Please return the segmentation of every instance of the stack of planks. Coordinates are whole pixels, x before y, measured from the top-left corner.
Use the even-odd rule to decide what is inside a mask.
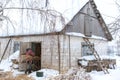
[[[85,68],[87,72],[89,72],[93,70],[102,71],[101,67],[99,66],[97,60],[90,60],[86,62],[88,62],[86,66],[81,64],[80,61],[82,61],[82,59],[78,59],[78,65],[84,68],[84,70]],[[104,68],[111,69],[115,69],[116,61],[115,59],[103,59],[102,61],[101,59],[101,64]]]

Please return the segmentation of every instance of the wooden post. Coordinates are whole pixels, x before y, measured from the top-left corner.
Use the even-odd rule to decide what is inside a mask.
[[[0,64],[6,52],[8,47],[11,40],[11,38],[10,38],[6,46],[2,56],[0,62]]]
[[[69,38],[69,68],[71,68],[71,50],[70,39],[70,35],[68,36]]]
[[[58,64],[59,67],[59,73],[61,73],[61,60],[60,49],[60,45],[59,34],[57,35],[58,43],[58,53],[59,59],[58,57],[59,63],[58,62],[59,66]]]

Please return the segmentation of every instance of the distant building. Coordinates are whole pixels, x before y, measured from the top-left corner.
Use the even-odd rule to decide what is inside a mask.
[[[117,44],[116,48],[117,52],[117,56],[118,54],[120,57],[120,40],[119,40],[116,42]]]
[[[114,55],[115,53],[115,49],[114,48],[116,47],[112,46],[108,46],[108,52],[107,50],[108,55]]]
[[[114,40],[108,43],[108,55],[118,55],[119,53],[119,47],[118,49],[119,42],[115,40]]]

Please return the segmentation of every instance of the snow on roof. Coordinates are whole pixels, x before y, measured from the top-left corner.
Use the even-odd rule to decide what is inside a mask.
[[[78,59],[92,60],[95,60],[95,56],[91,55],[89,56],[84,56]],[[103,59],[115,59],[117,57],[113,56],[103,55],[100,55],[100,58]]]
[[[108,40],[106,38],[94,35],[93,35],[90,37],[86,37],[84,34],[75,32],[68,32],[65,34],[69,35],[74,36],[84,37],[92,39],[97,39],[104,40]]]

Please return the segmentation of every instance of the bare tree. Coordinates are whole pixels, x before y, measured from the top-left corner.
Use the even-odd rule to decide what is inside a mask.
[[[54,10],[48,9],[50,8],[46,7],[50,5],[48,3],[50,2],[47,0],[26,0],[28,1],[24,0],[17,0],[18,1],[20,2],[16,4],[19,4],[16,6],[14,6],[16,0],[6,0],[2,0],[1,2],[0,0],[0,19],[1,21],[4,17],[4,21],[5,20],[7,25],[5,26],[8,26],[9,24],[9,27],[5,27],[7,28],[5,32],[7,32],[8,36],[9,34],[9,32],[11,28],[9,28],[10,26],[10,25],[11,25],[13,29],[11,30],[14,30],[14,34],[16,30],[16,32],[18,32],[17,30],[19,26],[21,31],[22,30],[21,32],[23,33],[27,31],[29,31],[29,33],[31,32],[29,28],[32,27],[33,29],[37,29],[35,27],[35,22],[33,25],[33,21],[34,23],[36,19],[36,22],[38,19],[39,23],[37,22],[36,26],[39,26],[39,28],[43,28],[38,24],[44,24],[44,33],[51,32],[57,31],[56,30],[55,26],[56,27],[58,23],[57,24],[58,20],[61,24],[59,24],[63,26],[65,25],[65,21],[64,18],[61,13],[58,12]],[[21,17],[19,18],[21,21],[19,23],[17,21],[13,20],[12,21],[11,15],[15,14],[13,13],[9,13],[10,10],[11,11],[13,10],[19,13]],[[6,14],[2,13],[6,11],[8,11],[9,15],[4,15]],[[30,27],[26,27],[27,24]],[[40,5],[45,4],[42,6]],[[26,23],[24,22],[27,21]],[[18,24],[16,25],[17,22]],[[2,29],[1,27],[0,29]],[[9,5],[11,6],[8,6]],[[21,25],[18,25],[19,24]]]
[[[120,36],[120,13],[119,15],[119,16],[115,18],[115,20],[109,24],[108,25],[109,28],[112,35],[116,37],[116,36]],[[120,1],[118,1],[116,0],[115,2],[118,8],[119,12],[120,12]]]

